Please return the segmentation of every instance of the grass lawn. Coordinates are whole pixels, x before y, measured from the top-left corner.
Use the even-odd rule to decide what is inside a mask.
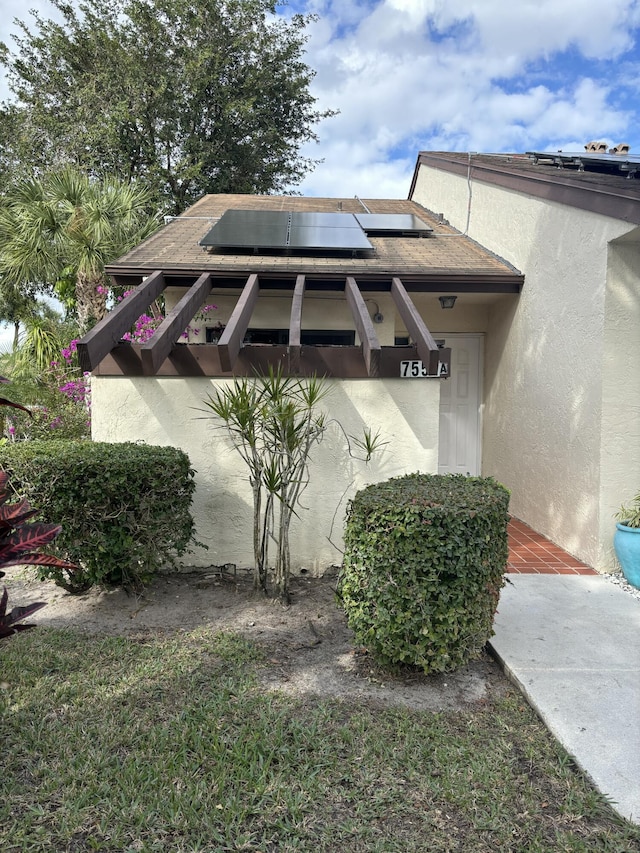
[[[170,853],[325,851],[398,851],[485,853],[489,851],[612,851],[640,851],[640,828],[622,822],[587,782],[516,691],[467,711],[435,714],[376,709],[366,705],[287,696],[259,689],[259,669],[270,665],[257,646],[237,636],[198,631],[143,639],[105,638],[39,628],[0,643],[0,727],[3,761],[0,777],[0,851],[163,851]]]

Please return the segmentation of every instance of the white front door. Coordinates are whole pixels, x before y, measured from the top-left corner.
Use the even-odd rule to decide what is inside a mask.
[[[477,334],[460,334],[435,335],[439,345],[451,348],[451,373],[449,379],[441,381],[439,431],[439,473],[455,473],[479,475],[481,471],[481,428],[483,335]]]

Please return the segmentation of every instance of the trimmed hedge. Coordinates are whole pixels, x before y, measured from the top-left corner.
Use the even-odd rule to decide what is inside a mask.
[[[5,446],[0,449],[0,465],[10,476],[13,488],[38,508],[42,520],[62,524],[63,529],[51,547],[51,552],[80,566],[80,571],[70,574],[54,568],[39,567],[40,578],[50,577],[70,592],[81,592],[96,584],[106,587],[120,586],[138,590],[164,565],[175,565],[176,558],[186,552],[194,534],[194,524],[190,509],[195,483],[188,456],[180,449],[132,443],[114,444],[85,441],[28,441]]]
[[[357,642],[365,646],[382,665],[408,664],[417,666],[429,673],[454,670],[478,655],[493,632],[492,625],[508,559],[507,531],[509,491],[493,479],[446,475],[413,474],[370,486],[357,493],[348,508],[345,535],[345,555],[338,587],[338,592]]]

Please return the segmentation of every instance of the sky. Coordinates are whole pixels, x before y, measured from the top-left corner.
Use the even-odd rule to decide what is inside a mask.
[[[640,86],[640,0],[354,0],[291,0],[281,13],[313,13],[318,19],[308,27],[307,64],[317,72],[312,87],[319,109],[340,110],[337,116],[324,120],[316,129],[320,140],[305,147],[302,154],[321,162],[296,190],[311,196],[406,198],[419,150],[494,152],[579,151],[591,140],[631,144],[631,153],[640,156],[639,92]],[[26,7],[52,18],[56,10],[45,0],[4,0],[0,39],[10,45],[13,18],[32,21]],[[0,79],[0,99],[8,96]]]

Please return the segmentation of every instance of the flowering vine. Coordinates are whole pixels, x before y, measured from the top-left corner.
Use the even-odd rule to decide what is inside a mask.
[[[54,375],[62,384],[58,384],[58,390],[73,402],[84,405],[89,413],[91,408],[90,383],[90,372],[84,372],[79,377],[78,370],[74,363],[77,356],[77,338],[69,343],[68,347],[62,348],[61,353],[63,363],[56,361],[51,362],[51,369]]]
[[[164,319],[163,312],[155,301],[151,308],[151,314],[143,313],[136,321],[132,330],[123,334],[122,339],[131,343],[144,344],[151,338]],[[203,307],[196,317],[203,320],[207,314],[217,309],[216,305],[210,304]],[[189,325],[181,335],[182,339],[188,339],[190,334],[197,336],[200,328]],[[120,303],[134,292],[133,290],[125,290],[122,295],[116,297],[116,302]],[[107,293],[106,287],[98,286],[99,293]]]
[[[40,376],[37,402],[30,402],[28,406],[31,415],[13,414],[6,419],[6,431],[8,439],[12,441],[34,438],[42,439],[63,437],[68,438],[85,438],[90,434],[91,402],[90,374],[81,372],[77,362],[77,340],[72,340],[67,346],[62,348],[59,358],[50,362],[49,368]]]

